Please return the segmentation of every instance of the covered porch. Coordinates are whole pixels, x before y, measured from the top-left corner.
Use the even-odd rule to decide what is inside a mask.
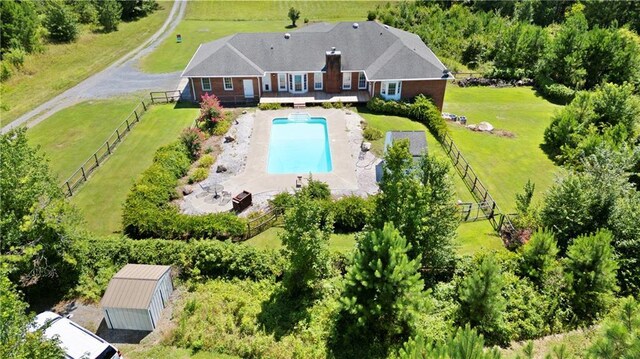
[[[301,104],[308,104],[330,102],[338,102],[349,103],[368,102],[371,97],[367,90],[361,90],[359,91],[345,91],[338,93],[332,94],[320,91],[314,91],[301,94],[294,94],[287,92],[263,92],[259,103]]]

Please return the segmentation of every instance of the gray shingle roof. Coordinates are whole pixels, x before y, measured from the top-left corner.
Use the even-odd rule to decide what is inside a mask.
[[[283,33],[240,33],[201,45],[181,75],[187,77],[213,77],[246,75],[251,76],[262,76],[265,72],[292,71],[322,71],[325,65],[325,53],[334,47],[342,53],[341,63],[343,71],[364,71],[369,80],[416,79],[433,79],[448,78],[444,72],[446,68],[435,55],[421,40],[417,35],[371,21],[359,23],[358,28],[354,28],[353,23],[347,22],[333,24],[325,23],[314,24],[292,32],[290,38],[286,39]]]
[[[385,151],[388,146],[391,146],[394,141],[402,139],[409,139],[409,151],[413,157],[417,157],[422,155],[423,151],[427,149],[426,133],[423,131],[390,131],[386,133],[385,144]]]

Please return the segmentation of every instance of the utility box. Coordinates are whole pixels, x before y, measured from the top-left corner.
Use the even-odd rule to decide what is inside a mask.
[[[181,43],[182,41],[182,39],[181,34],[177,34],[176,37],[176,39],[177,43]]]

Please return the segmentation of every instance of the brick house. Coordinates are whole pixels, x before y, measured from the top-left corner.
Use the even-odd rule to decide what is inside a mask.
[[[372,21],[361,23],[320,23],[308,26],[291,33],[240,33],[200,45],[182,74],[189,79],[190,95],[193,101],[198,101],[204,93],[213,93],[224,103],[307,103],[331,101],[354,102],[365,102],[375,95],[388,99],[411,98],[419,94],[424,94],[432,98],[441,110],[447,81],[454,78],[442,63],[417,35]]]

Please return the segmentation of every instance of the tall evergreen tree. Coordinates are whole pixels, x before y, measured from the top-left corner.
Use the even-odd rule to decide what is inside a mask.
[[[628,297],[621,300],[619,308],[612,313],[604,322],[600,330],[601,334],[594,340],[592,345],[589,350],[592,358],[602,359],[617,358],[636,358],[640,357],[640,306],[636,300],[632,297]]]
[[[556,241],[552,232],[543,230],[534,233],[527,244],[523,247],[519,266],[521,275],[528,277],[538,288],[542,287],[550,273],[557,269],[559,265],[557,258],[559,251],[556,244]]]
[[[460,303],[459,314],[459,324],[468,324],[486,337],[489,342],[493,344],[504,342],[506,338],[503,338],[502,332],[503,322],[503,312],[505,308],[505,301],[501,294],[503,284],[503,280],[500,267],[492,255],[485,255],[479,262],[477,267],[463,279],[458,290]]]
[[[352,264],[348,269],[345,279],[345,287],[342,298],[345,322],[348,323],[342,334],[344,342],[358,341],[360,351],[364,347],[385,348],[402,343],[412,334],[416,311],[424,300],[422,290],[424,285],[418,272],[420,265],[420,258],[410,259],[408,255],[411,246],[389,222],[383,229],[365,233],[359,242]],[[366,353],[359,352],[360,357],[370,357]]]
[[[399,354],[400,359],[499,359],[501,356],[499,351],[495,348],[485,351],[484,346],[484,336],[467,325],[463,328],[459,328],[443,343],[438,343],[432,344],[425,341],[424,337],[420,336],[411,339],[405,343]]]
[[[612,301],[614,293],[617,289],[616,280],[616,271],[618,267],[611,244],[612,236],[610,232],[602,230],[592,235],[584,235],[576,238],[568,249],[565,266],[568,282],[571,288],[571,306],[578,322],[591,323],[605,313]]]

